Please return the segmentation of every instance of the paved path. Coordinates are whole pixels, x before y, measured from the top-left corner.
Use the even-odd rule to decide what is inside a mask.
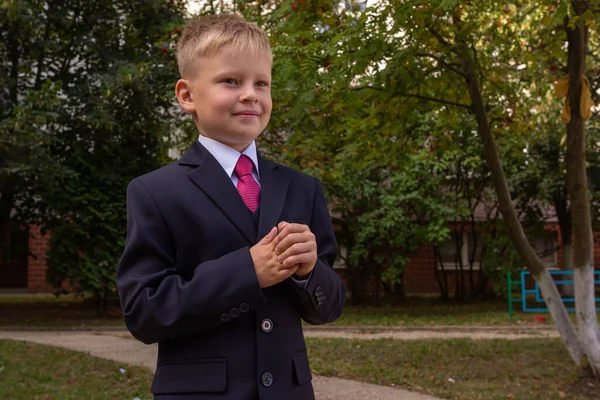
[[[435,326],[431,327],[413,326],[398,327],[364,326],[351,326],[305,327],[305,337],[337,338],[367,340],[380,339],[414,340],[442,338],[442,339],[469,338],[478,340],[499,339],[506,339],[515,340],[519,339],[551,337],[556,338],[560,337],[558,332],[552,326],[538,326],[533,325],[529,326]]]
[[[88,331],[28,331],[6,330],[0,332],[0,339],[22,340],[41,344],[57,346],[88,353],[91,355],[129,364],[146,367],[154,371],[156,364],[156,356],[157,350],[155,345],[145,345],[131,338],[127,332],[122,330],[113,330],[100,332]],[[317,400],[440,400],[433,397],[404,390],[336,378],[314,376],[313,382]],[[311,337],[317,330],[312,330]]]

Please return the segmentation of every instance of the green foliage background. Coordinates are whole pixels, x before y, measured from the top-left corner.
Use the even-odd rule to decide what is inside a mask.
[[[438,252],[456,234],[480,229],[485,246],[480,261],[484,280],[469,272],[470,282],[458,282],[454,297],[461,300],[484,296],[488,278],[501,289],[505,271],[522,268],[503,229],[460,62],[442,43],[465,40],[474,54],[487,112],[514,198],[532,237],[544,226],[545,209],[560,207],[558,200],[565,194],[565,125],[558,119],[563,103],[553,95],[553,82],[566,72],[565,17],[572,14],[568,1],[461,2],[445,0],[381,1],[367,7],[365,1],[298,0],[207,2],[201,13],[237,12],[267,30],[273,47],[273,116],[259,143],[270,158],[310,173],[323,180],[340,244],[353,301],[361,302],[378,293],[370,286],[403,297],[404,268],[420,245],[431,243]],[[9,219],[25,224],[39,223],[52,232],[48,279],[58,287],[66,280],[103,298],[114,292],[114,270],[125,239],[125,187],[132,178],[170,162],[169,148],[186,149],[197,133],[189,119],[182,119],[172,91],[178,77],[173,50],[186,14],[184,1],[74,1],[6,0],[0,7],[2,26],[0,80],[2,84],[0,118],[0,226]],[[597,113],[587,122],[590,186],[597,199],[600,125]],[[590,35],[587,71],[595,104],[599,104],[600,44],[596,35]],[[592,0],[589,14],[569,23],[584,23],[597,32],[598,0]],[[451,297],[445,272],[436,264],[442,297]],[[473,258],[457,261],[457,268],[472,271]],[[9,216],[17,203],[17,215]]]

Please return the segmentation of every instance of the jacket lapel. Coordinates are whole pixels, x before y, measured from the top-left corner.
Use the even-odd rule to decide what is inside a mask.
[[[259,154],[258,158],[261,187],[261,191],[260,212],[258,229],[256,241],[260,241],[272,228],[278,224],[285,200],[289,183],[287,178],[275,163],[265,160]]]
[[[179,161],[179,165],[197,166],[188,175],[189,179],[203,191],[223,212],[237,228],[241,231],[251,244],[255,243],[256,235],[256,231],[250,215],[238,192],[225,172],[216,159],[196,140],[190,148]],[[261,204],[261,215],[263,209]]]

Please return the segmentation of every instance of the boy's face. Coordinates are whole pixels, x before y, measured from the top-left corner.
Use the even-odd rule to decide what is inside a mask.
[[[176,92],[181,105],[186,111],[195,113],[195,122],[201,134],[225,144],[242,152],[265,128],[270,118],[272,106],[271,91],[271,62],[266,54],[253,55],[232,46],[225,46],[213,55],[202,59],[194,77],[189,80],[180,80],[177,84]]]

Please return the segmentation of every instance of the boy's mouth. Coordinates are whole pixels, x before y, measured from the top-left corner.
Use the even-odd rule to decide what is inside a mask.
[[[235,116],[249,117],[253,117],[261,115],[257,112],[252,110],[246,110],[238,113],[234,113]]]

